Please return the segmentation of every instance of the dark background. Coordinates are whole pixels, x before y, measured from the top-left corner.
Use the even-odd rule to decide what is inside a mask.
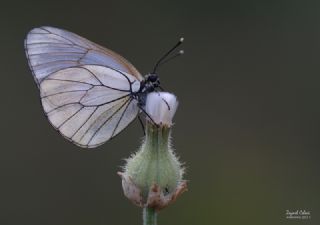
[[[189,189],[176,203],[159,214],[159,224],[243,225],[310,224],[320,224],[320,182],[319,178],[320,122],[319,86],[320,76],[320,1],[314,1],[167,1],[95,1],[30,1],[2,1],[0,10],[1,80],[0,218],[0,225],[94,225],[141,224],[141,210],[126,200],[122,193],[120,178],[116,174],[128,156],[137,149],[141,141],[142,133],[137,121],[116,138],[97,149],[82,149],[66,141],[50,126],[43,113],[39,100],[39,93],[29,70],[24,52],[23,41],[28,31],[35,27],[46,25],[67,29],[118,52],[130,61],[144,74],[150,71],[157,59],[183,35],[186,55],[160,68],[159,73],[163,86],[178,96],[180,104],[174,120],[173,141],[177,153],[186,164]],[[292,211],[299,209],[311,211],[311,220],[290,220],[285,218],[286,209]]]

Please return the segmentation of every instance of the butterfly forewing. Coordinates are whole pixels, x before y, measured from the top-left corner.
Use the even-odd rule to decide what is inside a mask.
[[[39,28],[35,28],[29,32],[25,41],[25,48],[30,67],[34,73],[35,79],[38,84],[44,79],[52,73],[62,69],[74,66],[93,64],[94,65],[101,65],[115,69],[132,75],[140,80],[144,79],[134,66],[125,59],[116,53],[75,34],[61,29],[50,27],[41,27]]]
[[[91,148],[102,144],[116,135],[132,122],[139,112],[138,101],[132,97],[132,93],[137,92],[140,87],[140,82],[143,78],[137,70],[126,60],[119,55],[111,51],[70,32],[55,28],[49,27],[34,28],[28,35],[25,41],[25,45],[27,57],[36,82],[40,90],[41,100],[44,110],[51,124],[65,137],[79,146]]]

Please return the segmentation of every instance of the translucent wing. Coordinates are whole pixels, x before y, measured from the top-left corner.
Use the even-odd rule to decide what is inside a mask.
[[[55,72],[71,67],[91,64],[92,65],[101,65],[108,67],[133,75],[136,79],[140,80],[144,79],[132,64],[122,57],[114,52],[98,45],[73,33],[53,27],[41,27],[33,29],[29,32],[25,41],[25,48],[30,67],[33,72],[36,83],[39,85],[41,81]]]
[[[25,48],[28,61],[36,82],[40,88],[42,105],[49,120],[54,127],[65,137],[81,147],[95,147],[105,142],[116,135],[128,125],[137,115],[139,110],[137,105],[137,101],[131,97],[131,93],[139,90],[140,82],[143,78],[133,65],[121,56],[86,39],[67,31],[51,27],[40,27],[30,31],[25,41]]]
[[[116,135],[134,120],[140,110],[136,100],[132,98],[131,93],[139,90],[140,86],[140,82],[133,76],[124,72],[102,66],[94,65],[84,65],[82,66],[70,67],[53,72],[39,83],[42,105],[47,116],[52,125],[65,137],[76,144],[82,147],[92,148],[102,144]]]

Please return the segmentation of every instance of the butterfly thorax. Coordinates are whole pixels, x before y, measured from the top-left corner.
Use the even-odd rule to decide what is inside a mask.
[[[156,91],[157,87],[158,89],[160,84],[159,77],[155,74],[148,74],[144,77],[146,78],[140,82],[140,88],[138,92],[134,93],[135,96],[138,100],[140,106],[145,106],[147,94],[152,92]]]

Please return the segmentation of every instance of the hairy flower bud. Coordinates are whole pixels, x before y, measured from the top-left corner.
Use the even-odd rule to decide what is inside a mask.
[[[142,145],[138,151],[127,160],[124,172],[120,173],[122,180],[122,184],[125,196],[138,206],[143,207],[150,207],[159,210],[165,207],[176,199],[180,194],[186,190],[186,182],[182,180],[183,170],[179,161],[173,152],[170,142],[170,130],[172,123],[172,119],[177,108],[178,103],[175,96],[169,93],[152,93],[147,96],[146,107],[145,109],[149,116],[146,123],[146,135]]]

